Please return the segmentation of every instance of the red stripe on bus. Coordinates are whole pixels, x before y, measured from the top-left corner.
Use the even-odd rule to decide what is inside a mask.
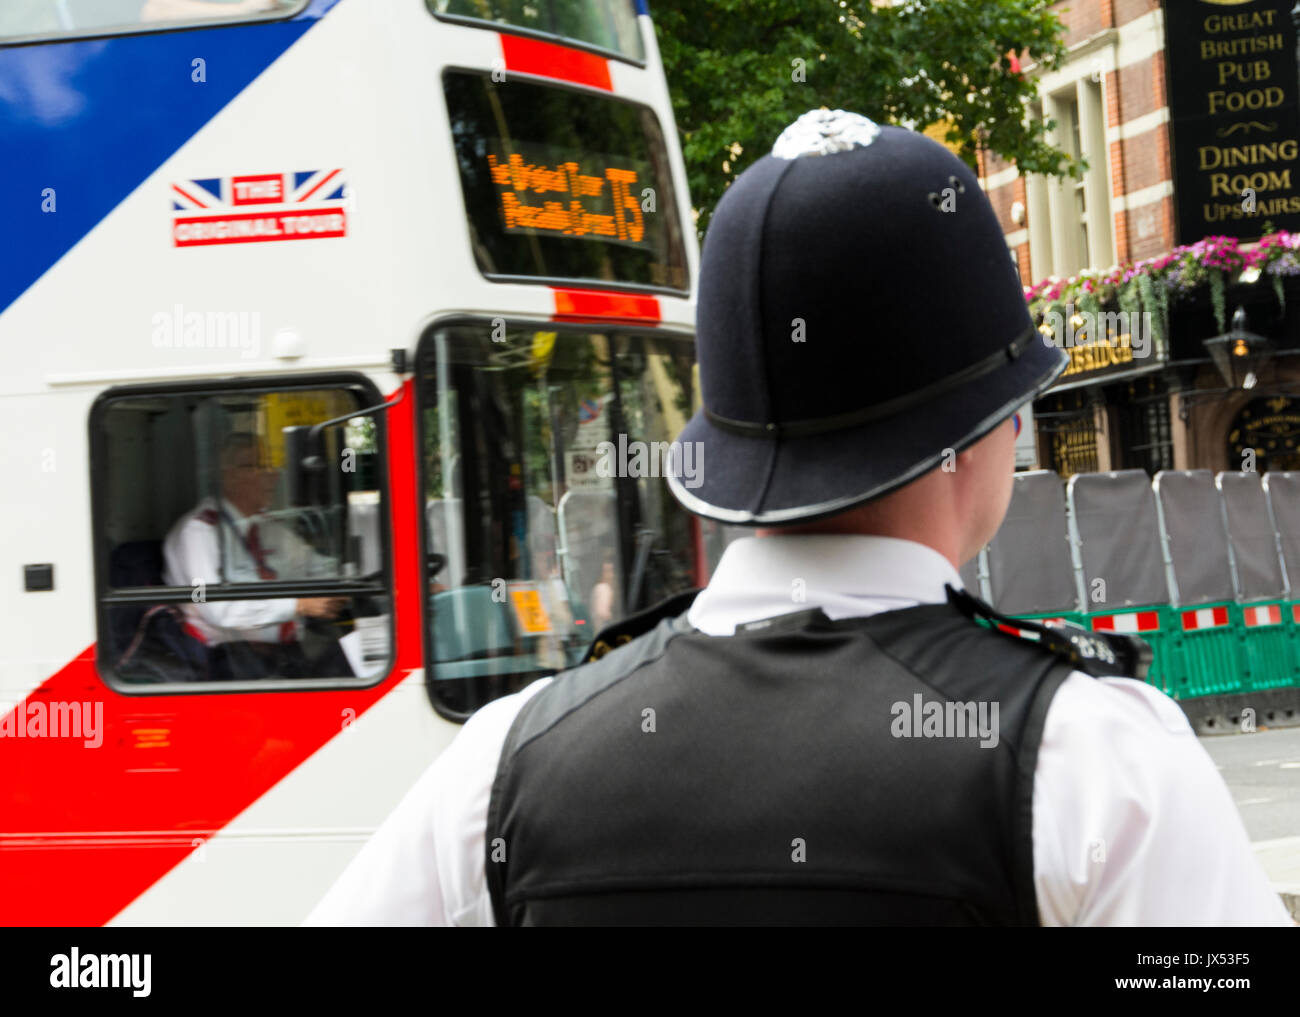
[[[29,704],[102,704],[101,744],[91,748],[79,737],[0,736],[0,925],[103,925],[142,895],[187,856],[341,732],[344,720],[360,716],[421,665],[421,582],[417,538],[420,515],[415,493],[413,385],[406,381],[403,400],[388,412],[390,511],[396,591],[394,667],[380,684],[363,689],[140,696],[118,694],[98,675],[93,644],[24,698],[4,719],[7,733],[14,731],[18,713],[29,720],[24,731],[34,731]]]
[[[612,83],[607,60],[595,54],[561,45],[520,36],[502,33],[499,37],[507,71],[545,76],[612,92]]]
[[[662,320],[658,297],[578,289],[554,289],[555,309],[553,321],[614,320],[638,324],[657,324]]]

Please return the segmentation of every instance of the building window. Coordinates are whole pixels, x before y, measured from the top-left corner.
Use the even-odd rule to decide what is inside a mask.
[[[1048,276],[1069,277],[1088,267],[1104,268],[1116,261],[1110,204],[1109,159],[1102,85],[1086,77],[1071,83],[1030,108],[1030,117],[1054,119],[1057,126],[1048,139],[1071,157],[1088,161],[1089,166],[1081,179],[1029,176],[1026,181],[1032,276],[1037,280]]]
[[[1169,395],[1164,384],[1153,378],[1129,383],[1123,394],[1123,401],[1116,409],[1117,424],[1118,458],[1122,467],[1143,469],[1152,476],[1158,471],[1174,469],[1174,462]]]
[[[1089,233],[1086,178],[1076,181],[1072,181],[1070,185],[1074,193],[1074,203],[1078,224],[1078,235],[1080,255],[1086,261],[1087,257]],[[1076,158],[1082,157],[1084,146],[1082,140],[1078,106],[1075,102],[1070,108],[1071,128],[1071,137],[1070,152]]]
[[[1092,405],[1082,394],[1075,392],[1046,397],[1034,409],[1035,421],[1039,429],[1040,445],[1048,450],[1049,466],[1064,479],[1079,473],[1096,472],[1099,468],[1099,461],[1095,417]]]

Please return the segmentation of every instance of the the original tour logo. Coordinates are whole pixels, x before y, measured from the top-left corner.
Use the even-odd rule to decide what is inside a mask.
[[[173,212],[173,241],[176,248],[222,244],[345,237],[347,230],[347,184],[342,169],[334,169],[184,180],[171,184]]]

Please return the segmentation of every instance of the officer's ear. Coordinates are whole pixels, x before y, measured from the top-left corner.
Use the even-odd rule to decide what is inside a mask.
[[[953,465],[950,469],[954,472],[961,469],[980,468],[994,469],[1000,475],[1014,471],[1015,453],[1015,426],[1012,418],[1008,418],[981,439],[956,454]]]

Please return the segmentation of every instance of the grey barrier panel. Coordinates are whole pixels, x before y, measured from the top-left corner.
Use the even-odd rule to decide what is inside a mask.
[[[1168,602],[1169,595],[1156,506],[1149,477],[1142,469],[1080,474],[1071,477],[1067,490],[1073,536],[1077,542],[1085,600],[1083,608],[1087,613]]]
[[[1227,535],[1224,528],[1222,502],[1212,474],[1208,469],[1187,471],[1162,471],[1156,474],[1153,486],[1160,506],[1162,533],[1174,580],[1170,601],[1180,606],[1230,600],[1235,598]]]
[[[964,586],[969,592],[988,603],[993,603],[989,588],[988,546],[986,545],[975,558],[963,565],[959,570]]]
[[[1280,471],[1270,471],[1265,474],[1262,482],[1279,542],[1282,559],[1289,580],[1293,598],[1300,594],[1300,472]]]
[[[961,566],[959,572],[964,588],[973,595],[983,599],[985,595],[981,580],[981,559],[985,553],[985,549],[981,549],[979,554]]]
[[[1288,592],[1266,496],[1258,473],[1224,471],[1215,477],[1222,501],[1238,596],[1244,601],[1286,597]]]
[[[1005,519],[987,548],[987,567],[989,590],[993,605],[1004,613],[1023,614],[1079,610],[1077,585],[1069,548],[1064,485],[1055,471],[1031,471],[1016,474],[1010,503]],[[979,590],[978,580],[967,587]]]

